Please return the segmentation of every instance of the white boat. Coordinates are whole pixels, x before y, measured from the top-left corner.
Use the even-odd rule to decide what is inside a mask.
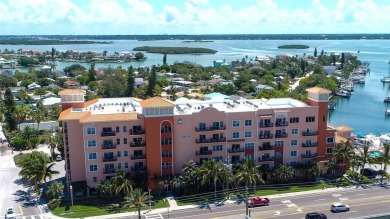
[[[390,77],[383,77],[385,78],[381,78],[381,82],[386,83],[390,83]]]
[[[387,133],[380,136],[380,142],[383,144],[390,144],[390,133]]]

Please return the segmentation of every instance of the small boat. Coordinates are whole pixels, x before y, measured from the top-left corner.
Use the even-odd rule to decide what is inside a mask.
[[[343,89],[340,89],[334,94],[341,97],[349,98],[352,94],[352,93],[347,91]]]
[[[390,96],[389,96],[385,98],[384,101],[385,102],[390,102]]]
[[[383,77],[385,78],[381,78],[381,82],[386,83],[390,83],[390,77]]]
[[[334,104],[329,104],[328,106],[328,110],[336,110],[336,105]]]

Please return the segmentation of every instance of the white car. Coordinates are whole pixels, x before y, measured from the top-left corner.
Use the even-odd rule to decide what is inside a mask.
[[[5,219],[15,219],[16,217],[16,215],[13,208],[12,207],[8,207],[10,208],[7,208],[6,212]]]
[[[332,203],[331,210],[332,212],[347,211],[351,210],[350,209],[350,207],[348,205],[340,203],[334,203],[333,205]]]
[[[56,157],[56,161],[62,161],[62,156],[61,155],[57,155]]]

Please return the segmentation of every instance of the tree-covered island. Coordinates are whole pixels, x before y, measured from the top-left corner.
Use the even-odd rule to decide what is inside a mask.
[[[143,46],[141,47],[137,47],[133,48],[133,51],[144,51],[150,53],[172,54],[214,54],[218,52],[215,50],[210,49],[206,48],[202,48],[182,47],[157,47]]]
[[[81,40],[76,40],[56,39],[46,39],[26,38],[2,38],[4,39],[0,39],[0,45],[57,45],[78,44],[111,44],[114,42],[110,41],[101,41]]]
[[[306,49],[310,48],[310,47],[306,45],[295,44],[291,44],[289,45],[284,45],[278,46],[278,49]]]

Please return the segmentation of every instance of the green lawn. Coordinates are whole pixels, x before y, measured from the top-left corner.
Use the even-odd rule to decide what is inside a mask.
[[[29,153],[21,153],[19,154],[14,156],[14,161],[17,166],[20,166],[22,161],[27,157]],[[47,162],[49,163],[53,162],[51,158],[47,156],[44,156],[47,158]],[[34,151],[31,153],[35,153]],[[38,153],[42,153],[44,152],[40,152]]]
[[[129,208],[125,209],[120,206],[106,205],[100,205],[83,203],[77,204],[76,202],[74,206],[70,206],[64,205],[58,208],[52,209],[51,210],[52,213],[57,216],[67,218],[80,218],[87,217],[104,215],[111,214],[129,212],[135,212],[135,208]],[[160,208],[164,208],[168,206],[167,202],[161,199],[155,202],[155,203],[151,208],[153,209]],[[146,206],[142,208],[143,211],[148,209],[150,207]]]
[[[294,186],[296,185],[291,186],[285,185],[280,187],[276,189],[275,188],[271,189],[260,189],[256,191],[256,196],[265,196],[279,194],[290,193],[308,191],[322,189],[323,187],[322,185],[318,184],[317,185],[299,186]],[[329,188],[330,187],[329,185],[325,185],[325,188]]]

